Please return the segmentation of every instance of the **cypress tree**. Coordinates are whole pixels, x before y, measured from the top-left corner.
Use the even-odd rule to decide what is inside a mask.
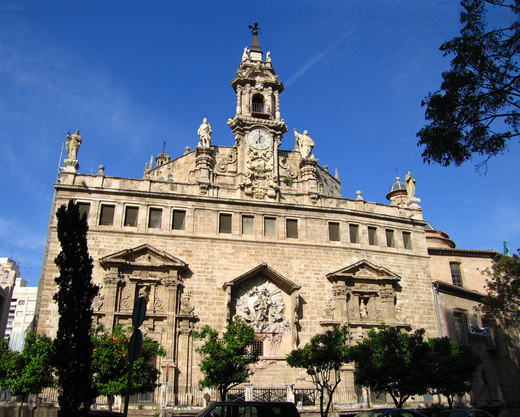
[[[55,280],[59,288],[53,299],[58,304],[59,318],[57,334],[54,344],[54,363],[58,379],[59,393],[58,401],[60,406],[59,417],[80,417],[87,416],[95,397],[92,384],[92,361],[93,343],[91,338],[92,318],[92,302],[99,289],[92,282],[93,261],[88,252],[87,241],[87,235],[88,227],[85,215],[80,216],[79,205],[70,200],[67,207],[63,205],[57,211],[57,232],[61,247],[61,251],[55,260],[60,273]]]

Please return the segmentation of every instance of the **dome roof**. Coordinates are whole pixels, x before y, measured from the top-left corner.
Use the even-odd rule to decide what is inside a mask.
[[[396,182],[393,184],[386,197],[389,201],[394,194],[402,194],[398,192],[402,192],[406,193],[406,184],[401,181],[400,182],[400,177],[396,177]]]

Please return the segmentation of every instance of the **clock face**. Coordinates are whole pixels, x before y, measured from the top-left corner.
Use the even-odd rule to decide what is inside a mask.
[[[271,135],[265,130],[258,128],[256,128],[247,133],[247,141],[249,145],[257,149],[266,149],[270,147],[273,143],[273,139]]]

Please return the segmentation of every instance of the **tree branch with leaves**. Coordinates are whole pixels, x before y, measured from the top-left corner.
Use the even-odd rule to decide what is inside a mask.
[[[349,336],[349,329],[345,326],[341,326],[316,335],[302,348],[291,351],[286,359],[287,363],[292,367],[302,368],[306,369],[307,373],[318,390],[320,394],[320,411],[321,417],[327,417],[329,411],[332,403],[333,395],[340,381],[340,367],[346,363],[350,362],[350,358],[348,346]]]
[[[471,159],[475,153],[481,155],[486,159],[476,166],[481,167],[492,157],[507,149],[509,140],[519,136],[520,116],[520,68],[518,64],[518,53],[520,46],[520,6],[516,0],[462,0],[461,22],[463,26],[460,36],[444,43],[440,48],[445,56],[452,55],[451,69],[442,74],[443,79],[440,90],[429,94],[421,104],[426,107],[425,117],[429,124],[418,132],[418,146],[425,146],[422,156],[425,162],[435,162],[447,167],[452,163],[458,166]],[[501,28],[494,28],[487,30],[486,18],[490,10],[486,10],[486,5],[510,12],[510,23]]]

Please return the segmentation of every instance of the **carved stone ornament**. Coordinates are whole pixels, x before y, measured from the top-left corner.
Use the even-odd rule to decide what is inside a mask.
[[[252,196],[257,199],[263,199],[267,196],[274,198],[279,188],[278,184],[274,181],[273,170],[273,152],[270,150],[260,150],[249,147],[247,153],[245,179],[239,186],[243,188],[246,195]]]
[[[181,295],[180,304],[180,314],[183,315],[193,315],[194,310],[194,306],[191,302],[191,291],[186,292],[188,293],[184,293]]]
[[[92,305],[93,309],[98,310],[103,306],[103,301],[105,297],[104,294],[101,294],[97,293],[99,294],[95,296],[92,302]]]
[[[257,333],[277,333],[279,336],[278,340],[291,331],[289,322],[285,316],[285,306],[281,290],[270,281],[262,277],[258,277],[242,284],[238,290],[235,301],[236,311],[236,315],[246,322],[252,325]]]
[[[334,316],[334,312],[335,308],[332,305],[332,297],[328,296],[325,302],[325,307],[322,311],[322,317],[325,319],[329,320],[333,320],[335,315]]]

